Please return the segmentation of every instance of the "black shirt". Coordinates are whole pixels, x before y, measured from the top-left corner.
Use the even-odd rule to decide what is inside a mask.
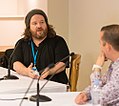
[[[62,37],[58,36],[54,36],[56,37],[50,38],[46,37],[39,45],[39,47],[36,47],[34,43],[35,51],[36,49],[38,50],[37,61],[36,66],[38,71],[42,70],[43,69],[52,63],[55,63],[59,61],[66,56],[69,55],[69,50],[65,41]],[[33,57],[31,47],[31,39],[27,40],[23,38],[19,40],[16,45],[17,45],[17,46],[12,59],[12,63],[16,61],[19,61],[27,67],[31,64],[31,61],[33,64]],[[65,71],[65,70],[61,72],[56,74],[51,80],[62,83],[66,84],[68,81]],[[70,60],[68,59],[64,61],[62,61],[66,63]],[[47,79],[51,76],[49,76],[45,79]]]

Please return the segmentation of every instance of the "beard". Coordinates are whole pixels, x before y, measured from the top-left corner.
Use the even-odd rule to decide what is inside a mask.
[[[34,38],[40,40],[44,39],[47,35],[47,31],[48,33],[47,29],[48,28],[44,29],[38,29],[35,31],[31,31],[33,39]]]

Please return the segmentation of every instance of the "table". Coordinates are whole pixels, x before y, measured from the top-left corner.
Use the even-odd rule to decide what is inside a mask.
[[[19,76],[17,77],[20,79],[16,80],[1,80],[0,83],[0,94],[16,94],[25,93],[28,88],[30,84],[33,79],[32,78],[20,75],[13,71],[11,71],[13,75]],[[41,91],[42,92],[66,92],[67,90],[67,86],[65,84],[57,83],[59,82],[49,81],[46,85]],[[29,93],[33,93],[35,92],[36,94],[37,86],[37,81],[36,78],[32,84],[31,89],[30,87]],[[7,73],[8,69],[0,67],[0,78],[6,75],[7,75]],[[44,84],[44,82],[45,84],[47,80],[41,80],[39,81],[40,89]]]
[[[89,102],[83,105],[78,105],[74,102],[75,98],[79,93],[80,92],[56,92],[58,93],[54,92],[56,93],[40,93],[51,98],[52,100],[53,101],[45,102],[40,102],[40,106],[92,106],[91,102]],[[3,106],[9,106],[7,105],[12,106],[19,106],[19,105],[21,101],[21,99],[19,100],[0,100],[0,105]],[[5,94],[4,95],[0,95],[0,99],[2,98],[9,99],[13,99],[23,97],[23,95],[19,94],[13,94],[9,95]],[[24,100],[21,105],[22,106],[37,106],[36,103],[37,102],[33,102],[28,100]],[[27,97],[29,97],[33,94],[28,94]],[[101,105],[97,105],[95,106],[99,106]]]
[[[22,98],[24,97],[24,92],[25,94],[27,87],[28,89],[29,83],[30,83],[32,79],[28,77],[24,76],[22,76],[12,71],[13,76],[14,75],[17,75],[19,78],[19,80],[4,80],[0,81],[0,106],[19,106]],[[41,94],[49,97],[53,100],[52,101],[46,102],[40,102],[40,106],[79,106],[81,105],[77,105],[74,101],[75,97],[80,93],[78,92],[66,92],[66,85],[64,84],[59,83],[51,81],[48,82],[48,83],[43,89],[40,93]],[[34,80],[34,82],[30,90],[25,97],[26,97],[30,98],[32,95],[36,95],[36,84],[37,80]],[[37,102],[33,102],[28,99],[23,101],[21,106],[37,106],[36,103]],[[2,77],[7,74],[7,69],[0,67],[0,77]],[[40,86],[42,86],[46,81],[47,80],[44,80],[40,81]],[[82,106],[91,106],[93,105],[89,102],[86,104]],[[20,98],[20,99],[16,99],[16,98]],[[10,100],[11,99],[13,100]],[[14,100],[15,99],[17,100]]]

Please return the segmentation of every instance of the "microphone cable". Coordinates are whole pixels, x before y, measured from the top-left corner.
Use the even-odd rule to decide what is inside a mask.
[[[29,84],[28,88],[25,93],[23,97],[23,98],[20,99],[22,99],[19,105],[20,106],[21,106],[22,102],[23,102],[24,98],[27,98],[27,99],[29,98],[24,96],[26,96],[29,91],[29,90],[31,87],[35,79],[32,79],[31,83]]]
[[[44,74],[48,71],[50,71],[48,70],[52,68],[60,62],[65,60],[70,56],[72,56],[76,53],[73,52],[71,53],[65,57],[63,58],[59,61],[54,64],[53,63],[48,66],[49,69],[45,72],[42,74]],[[20,106],[21,106],[26,95],[31,87],[32,83],[33,85],[34,80],[33,78],[29,86],[28,87],[28,88],[23,97],[19,105]],[[54,74],[52,74],[48,80],[46,82],[41,88],[39,91],[40,92],[49,81],[51,78],[52,80],[52,78],[56,73],[59,69],[57,69]],[[47,67],[45,68],[39,72],[41,74],[44,70],[44,69],[48,68]],[[38,83],[40,79],[40,75],[37,82]],[[62,67],[59,68],[63,68],[65,65],[66,67],[65,63]]]
[[[25,93],[23,97],[21,98],[9,98],[11,99],[0,98],[0,100],[6,101],[10,100],[9,101],[22,99],[19,106],[21,106],[22,103],[24,99],[27,100],[30,98],[24,96],[28,95],[27,94],[33,83],[35,79],[32,79],[31,83],[29,84],[28,88]],[[74,52],[71,53],[67,56],[65,57],[55,64],[51,63],[53,64],[51,64],[47,67],[41,70],[39,73],[41,74],[44,70],[44,69],[49,68],[48,70],[49,70],[49,69],[54,67],[54,65],[56,65],[60,62],[65,60],[66,59],[70,56],[74,55]],[[52,78],[56,73],[57,71],[67,65],[65,65],[64,63],[64,65],[55,71],[56,72],[51,75],[51,76],[41,88],[39,91],[40,92],[44,87]],[[0,78],[0,80],[3,80],[5,78]],[[38,80],[38,82],[40,78],[39,76]],[[44,75],[46,72],[48,71],[45,72],[44,71]]]
[[[41,95],[39,94],[41,91],[45,86],[52,78],[56,73],[56,72],[66,66],[64,63],[63,66],[62,66],[56,70],[55,71],[48,79],[39,90],[39,84],[40,76],[39,79],[37,81],[37,94],[35,95],[30,96],[29,99],[31,101],[36,101],[37,105],[38,106],[39,106],[39,102],[52,101],[50,100],[53,100],[48,97],[44,95]],[[59,63],[58,61],[55,65]],[[49,69],[50,71],[50,68]],[[43,72],[43,74],[44,74],[44,73]]]
[[[9,101],[14,100],[22,99],[19,106],[21,106],[22,103],[24,99],[28,99],[28,97],[25,97],[29,91],[29,90],[31,87],[35,79],[33,78],[31,82],[28,87],[28,88],[25,93],[23,97],[21,98],[9,98],[11,99],[0,98],[0,100],[8,101],[9,99]],[[49,68],[48,70],[54,66],[54,64],[50,64],[49,66],[43,69],[39,72],[39,76],[44,70],[44,69]],[[3,80],[5,78],[0,78],[0,80]],[[38,79],[39,81],[40,77],[40,75]],[[46,73],[45,71],[44,74]]]
[[[26,96],[32,85],[35,79],[33,78],[28,87],[28,88],[25,93],[23,97],[19,98],[7,98],[9,99],[4,98],[0,98],[1,101],[7,101],[18,100],[22,99],[19,106],[21,106],[22,103],[24,99],[27,100],[30,98],[26,97]],[[54,64],[53,63],[49,65],[49,66],[41,70],[39,73],[40,75],[44,70],[44,69],[49,68],[48,70],[53,67],[54,67]],[[3,80],[5,78],[0,78],[0,80]],[[45,71],[44,74],[46,73]],[[40,77],[39,78],[40,80]]]
[[[20,99],[22,99],[19,105],[20,106],[22,105],[24,98],[29,98],[27,97],[25,97],[29,91],[29,90],[31,87],[35,79],[32,79],[31,83],[29,84],[28,88],[25,93],[23,97],[23,98]],[[45,68],[43,69],[39,72],[39,76],[47,67],[48,69],[45,73],[44,71],[44,75],[50,68],[54,67],[54,64],[53,63],[49,65]],[[40,75],[38,79],[39,81],[40,77]]]
[[[42,90],[45,86],[52,78],[56,73],[56,72],[66,66],[65,63],[64,65],[55,71],[49,78],[43,85],[40,89],[39,92]],[[58,63],[57,62],[57,64],[58,64]]]
[[[31,83],[29,84],[28,88],[25,93],[23,97],[21,98],[14,98],[6,99],[0,98],[0,100],[15,100],[22,99],[19,105],[20,106],[22,105],[24,99],[30,99],[27,97],[25,97],[29,91],[29,90],[31,87],[35,79],[32,79]],[[44,69],[49,68],[48,70],[53,67],[55,67],[53,66],[57,64],[62,61],[63,61],[69,57],[70,56],[74,55],[73,51],[72,53],[71,53],[67,56],[65,57],[55,64],[53,64],[53,63],[49,65],[49,66],[41,70],[39,73],[40,75],[44,70]],[[41,87],[40,92],[42,90],[44,86],[48,83],[48,81]],[[49,80],[55,75],[57,71],[49,78]],[[3,80],[5,78],[1,78],[0,80]],[[38,82],[40,78],[39,76],[38,80]],[[62,68],[65,66],[61,67]],[[59,69],[58,68],[58,70],[59,70]],[[47,72],[47,71],[46,70],[46,72]],[[44,73],[45,75],[45,72]]]
[[[1,101],[10,101],[22,99],[26,99],[27,101],[28,97],[23,97],[25,98],[10,98],[6,99],[4,98],[0,98]]]

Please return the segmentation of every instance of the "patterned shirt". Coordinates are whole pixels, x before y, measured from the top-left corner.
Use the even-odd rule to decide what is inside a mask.
[[[100,99],[100,101],[101,105],[105,105],[104,106],[110,103],[111,105],[112,106],[117,106],[117,103],[119,106],[119,98],[118,100],[119,94],[119,57],[115,62],[111,63],[111,64],[106,74],[101,77],[99,75],[98,77],[100,80],[100,85],[102,88],[102,95]],[[83,91],[86,92],[89,99],[91,99],[90,93],[91,89],[91,86],[88,87]],[[93,80],[97,77],[97,73],[93,72],[90,77],[91,79],[91,81],[93,84]]]

